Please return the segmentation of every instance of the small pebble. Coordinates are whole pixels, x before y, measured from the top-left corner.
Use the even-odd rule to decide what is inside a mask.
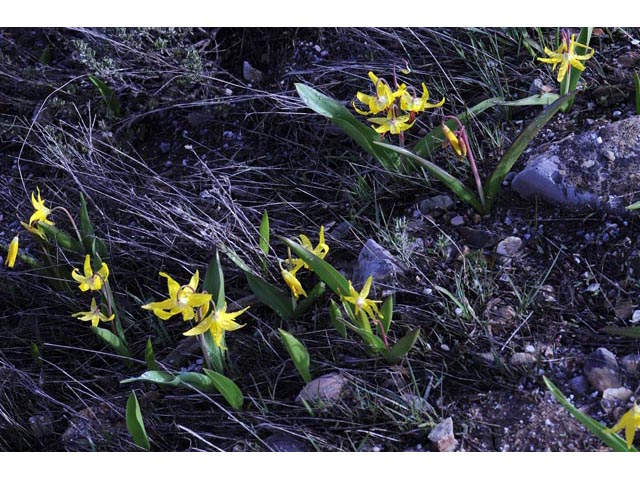
[[[457,441],[454,436],[453,425],[453,421],[451,417],[448,417],[435,427],[428,436],[428,439],[434,444],[438,451],[443,452],[449,452],[454,451],[457,445]]]

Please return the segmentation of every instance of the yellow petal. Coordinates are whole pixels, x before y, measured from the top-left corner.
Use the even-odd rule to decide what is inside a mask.
[[[19,248],[19,237],[17,234],[12,240],[9,245],[8,249],[7,256],[5,263],[9,268],[13,268],[16,260]]]
[[[209,316],[203,320],[197,325],[191,329],[183,333],[184,336],[192,336],[199,335],[204,333],[210,329],[213,323],[212,316]]]
[[[84,273],[85,277],[90,277],[93,275],[93,271],[91,266],[91,262],[90,255],[87,254],[85,257],[84,266]]]
[[[180,286],[171,276],[164,272],[160,272],[159,275],[167,279],[167,286],[169,294],[169,297],[173,299],[177,299],[178,292],[180,288]]]

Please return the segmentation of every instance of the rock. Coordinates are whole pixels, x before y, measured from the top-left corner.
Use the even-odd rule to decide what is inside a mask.
[[[512,355],[509,362],[512,366],[523,367],[530,366],[537,363],[537,358],[534,354],[526,352],[517,352]]]
[[[54,433],[54,421],[52,416],[48,413],[43,413],[32,416],[28,419],[31,430],[33,434],[38,440],[42,441],[46,438],[50,436]]]
[[[443,452],[449,452],[454,451],[457,445],[457,441],[454,436],[453,427],[453,422],[451,417],[448,417],[433,429],[428,436],[428,439],[434,444],[438,451]]]
[[[279,432],[271,435],[267,438],[264,441],[272,452],[305,452],[309,451],[307,443],[289,434]]]
[[[464,225],[465,223],[464,217],[458,215],[452,218],[451,217],[450,223],[452,227],[459,227]]]
[[[632,318],[633,312],[633,302],[629,299],[619,299],[616,304],[614,310],[616,317],[622,320],[627,320]]]
[[[575,393],[581,395],[586,395],[588,392],[590,387],[589,382],[584,375],[580,375],[571,379],[568,383],[569,389]]]
[[[513,236],[510,236],[499,242],[496,248],[496,254],[506,257],[515,257],[522,248],[523,242],[521,238]]]
[[[466,245],[473,248],[486,248],[495,245],[499,239],[498,235],[486,230],[476,229],[463,226],[456,229],[463,239]]]
[[[635,310],[634,312],[633,310],[631,321],[632,323],[636,323],[640,322],[640,310]]]
[[[446,195],[438,195],[433,197],[426,199],[421,202],[419,206],[419,210],[424,214],[432,214],[439,211],[440,212],[448,210],[454,206],[455,204],[454,200],[450,197]]]
[[[638,374],[640,363],[640,354],[630,354],[625,356],[621,359],[620,363],[625,371],[631,374]]]
[[[354,271],[353,282],[356,288],[363,285],[369,276],[373,277],[374,282],[384,282],[402,272],[403,270],[399,263],[389,251],[385,249],[372,239],[368,239],[361,251],[358,258],[358,263]]]
[[[306,402],[311,403],[323,402],[334,403],[339,400],[347,383],[346,378],[338,373],[329,373],[313,380],[305,386],[296,398],[296,402],[302,403]]]
[[[608,412],[612,411],[616,407],[625,404],[633,394],[633,392],[627,388],[623,387],[617,388],[609,388],[603,391],[601,403],[601,407]]]
[[[503,362],[499,355],[495,354],[491,352],[481,352],[475,353],[473,355],[479,363],[485,366],[489,367],[494,368],[502,364]]]
[[[589,355],[585,362],[584,369],[584,373],[591,385],[601,392],[609,388],[616,388],[621,386],[618,366],[615,355],[605,348],[598,348],[596,351]]]
[[[263,75],[261,71],[253,67],[246,59],[243,63],[243,76],[246,81],[253,83],[259,83],[262,81]]]
[[[599,128],[576,135],[571,134],[561,141],[552,144],[543,151],[533,154],[525,167],[513,180],[512,188],[525,198],[538,196],[564,207],[576,210],[587,210],[598,209],[618,213],[623,213],[630,194],[636,191],[640,178],[640,116],[635,116],[610,123]]]

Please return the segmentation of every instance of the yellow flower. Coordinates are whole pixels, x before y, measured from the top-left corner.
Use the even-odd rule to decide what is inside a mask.
[[[376,114],[381,112],[390,107],[398,96],[402,95],[405,88],[403,84],[396,92],[392,92],[387,82],[383,79],[379,79],[372,71],[367,74],[377,90],[375,96],[365,94],[361,92],[357,92],[356,96],[360,102],[368,106],[369,111],[360,110],[356,106],[354,101],[353,106],[357,113],[363,115]]]
[[[571,35],[570,41],[567,34],[563,33],[563,39],[558,49],[553,51],[545,47],[544,51],[548,58],[536,58],[543,63],[553,64],[552,71],[560,64],[557,79],[561,83],[572,66],[582,72],[586,67],[580,62],[590,59],[594,54],[594,49],[585,45],[575,41],[575,34]],[[582,55],[575,54],[575,47],[581,47],[585,49],[586,53]]]
[[[400,97],[400,107],[402,111],[417,113],[422,112],[428,108],[440,108],[445,102],[445,98],[436,104],[432,104],[428,103],[429,93],[425,83],[422,83],[423,92],[422,97],[418,97],[411,94],[405,89]]]
[[[112,321],[115,317],[115,313],[108,317],[102,313],[99,307],[97,306],[95,298],[92,298],[91,304],[90,311],[83,312],[79,312],[72,314],[72,317],[75,317],[82,321],[91,321],[93,327],[97,327],[100,321],[107,322]]]
[[[33,226],[34,223],[39,221],[51,225],[55,224],[47,218],[51,211],[50,209],[45,206],[44,201],[41,197],[39,187],[37,187],[37,191],[38,195],[36,200],[34,193],[32,191],[31,200],[32,204],[35,211],[31,216],[29,220],[29,225]]]
[[[14,265],[17,257],[19,245],[19,235],[15,235],[8,247],[7,256],[4,263],[10,268],[14,268]]]
[[[241,325],[235,322],[234,319],[246,311],[250,307],[247,307],[239,311],[231,313],[226,313],[226,303],[221,309],[214,309],[212,313],[206,317],[193,328],[182,334],[186,336],[191,336],[203,334],[208,330],[210,331],[215,342],[218,347],[224,348],[222,345],[222,339],[224,331],[233,331],[243,327],[245,325]]]
[[[392,134],[398,134],[411,128],[415,122],[406,123],[410,121],[410,115],[395,116],[393,109],[390,109],[386,118],[377,117],[368,119],[369,122],[380,125],[379,127],[373,127],[376,132],[380,134],[384,134],[388,132]]]
[[[152,310],[154,314],[163,320],[166,320],[175,315],[181,313],[185,322],[195,317],[194,309],[203,307],[203,315],[206,315],[212,295],[207,293],[195,293],[199,282],[199,271],[197,270],[187,285],[180,286],[168,273],[160,272],[160,276],[167,278],[167,284],[169,295],[168,299],[158,302],[152,302],[141,307],[144,309]]]
[[[72,272],[72,276],[79,284],[80,291],[95,290],[100,290],[105,282],[106,282],[109,274],[109,270],[107,264],[103,262],[98,272],[94,273],[91,266],[91,260],[90,255],[87,254],[84,262],[84,275],[81,275],[78,268],[74,268]]]
[[[349,281],[349,288],[350,292],[348,296],[343,296],[341,300],[351,303],[355,306],[355,313],[357,316],[360,310],[364,311],[370,318],[381,318],[378,308],[376,304],[382,302],[368,299],[367,298],[369,294],[372,283],[372,276],[369,276],[360,293],[357,292],[353,287],[351,281]]]
[[[467,152],[465,142],[459,139],[457,135],[443,122],[442,125],[442,130],[444,134],[448,144],[451,145],[455,152],[459,157],[465,157]]]
[[[316,247],[313,246],[309,238],[303,234],[299,235],[301,245],[308,251],[320,258],[324,260],[329,250],[329,246],[325,243],[324,230],[324,226],[320,226],[319,241]],[[303,265],[307,270],[312,270],[304,260],[298,258],[294,259],[289,259],[284,262],[293,266],[289,271],[294,276]]]
[[[631,448],[635,434],[636,429],[640,427],[640,408],[635,402],[633,407],[625,413],[614,427],[603,430],[607,433],[614,433],[624,428],[625,430],[625,436],[627,447]]]
[[[299,281],[295,276],[295,272],[284,269],[281,268],[281,273],[285,282],[289,287],[296,301],[300,295],[307,297],[307,294]]]

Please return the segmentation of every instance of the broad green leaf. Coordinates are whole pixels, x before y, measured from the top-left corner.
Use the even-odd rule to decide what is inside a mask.
[[[38,227],[45,233],[50,244],[52,239],[60,247],[77,253],[84,256],[84,249],[77,239],[75,239],[63,231],[52,225],[46,224],[42,222],[38,222]]]
[[[218,390],[208,376],[204,374],[195,372],[184,372],[178,374],[177,377],[180,382],[194,387],[204,392],[212,392]]]
[[[101,80],[93,75],[89,75],[89,79],[91,82],[98,90],[106,104],[110,113],[116,117],[120,117],[120,104],[119,100],[117,96],[109,86]]]
[[[391,295],[386,298],[380,309],[381,316],[380,321],[384,329],[385,335],[389,332],[393,316],[393,312],[394,304],[393,295]]]
[[[297,318],[301,316],[309,310],[318,300],[324,293],[326,289],[326,287],[324,283],[320,281],[307,293],[307,297],[303,297],[301,301],[299,301],[293,313],[293,319]]]
[[[288,332],[282,329],[278,329],[282,340],[287,350],[293,361],[296,368],[306,383],[311,382],[311,376],[309,371],[310,365],[310,359],[308,351],[304,344]]]
[[[145,359],[147,366],[150,370],[160,370],[160,367],[157,362],[155,356],[152,345],[151,338],[148,338],[145,347]]]
[[[204,368],[203,370],[219,392],[225,399],[230,406],[238,411],[242,407],[243,401],[243,394],[239,387],[229,378],[219,373]]]
[[[379,143],[380,146],[397,152],[411,159],[417,163],[439,180],[443,182],[452,192],[479,212],[484,214],[484,210],[480,201],[476,194],[459,180],[438,166],[428,160],[424,159],[404,148],[393,145],[383,144]]]
[[[265,255],[268,255],[269,251],[270,241],[270,232],[269,219],[267,210],[265,210],[261,222],[259,232],[260,236],[259,243],[260,248]]]
[[[128,431],[131,435],[136,445],[143,449],[148,451],[150,448],[150,443],[145,429],[142,415],[137,398],[133,390],[128,397],[126,408],[126,423]]]
[[[139,376],[130,378],[120,381],[121,384],[126,384],[138,381],[148,382],[163,385],[176,386],[180,384],[180,380],[174,375],[168,372],[151,370],[145,372]]]
[[[332,299],[331,300],[329,308],[330,320],[334,327],[343,338],[347,339],[347,333],[344,319],[342,315],[341,310],[338,304]]]
[[[276,287],[247,271],[245,271],[247,282],[251,290],[261,302],[269,307],[285,321],[292,319],[293,315],[293,311],[290,298],[279,291]]]
[[[217,309],[222,309],[225,303],[225,293],[224,276],[218,252],[216,249],[208,265],[203,284],[203,290],[211,294]]]
[[[501,188],[504,179],[531,141],[537,134],[560,109],[564,105],[574,97],[577,92],[573,91],[559,98],[546,108],[531,121],[515,140],[496,167],[491,176],[484,184],[484,189],[486,196],[486,211],[490,211],[494,201]]]
[[[582,412],[570,403],[558,388],[544,375],[543,380],[550,391],[563,407],[567,410],[584,426],[601,440],[608,446],[618,452],[637,451],[634,447],[627,448],[625,441],[622,438],[615,434],[605,432],[606,427]]]
[[[97,327],[91,327],[93,332],[106,343],[112,347],[116,353],[124,357],[130,358],[131,356],[126,346],[122,340],[116,335],[109,330],[103,328]]]
[[[387,360],[391,362],[396,362],[401,360],[409,351],[414,345],[418,338],[420,334],[420,328],[418,327],[407,334],[400,339],[391,349],[387,356]]]
[[[297,256],[303,260],[324,283],[336,294],[340,296],[349,294],[349,281],[332,266],[327,262],[314,254],[295,241],[283,237],[279,237],[282,241],[286,243]]]
[[[514,107],[529,106],[547,106],[551,104],[555,101],[560,97],[558,94],[548,92],[543,94],[538,94],[524,98],[510,101],[501,101],[496,103],[496,105],[501,106],[510,106]]]
[[[208,330],[203,335],[205,350],[204,354],[206,354],[209,360],[209,363],[217,372],[224,373],[225,367],[225,357],[226,353],[225,344],[225,332],[222,333],[221,346],[217,345],[210,330]]]
[[[85,253],[93,253],[95,256],[95,248],[93,240],[95,236],[93,227],[88,213],[86,201],[83,194],[80,192],[80,212],[79,229],[83,244],[85,248]]]
[[[369,331],[356,327],[351,328],[363,339],[369,348],[373,353],[382,353],[387,352],[387,348],[383,340],[378,336]]]
[[[608,334],[622,336],[632,338],[640,338],[640,326],[634,326],[630,327],[607,327],[600,329]]]

